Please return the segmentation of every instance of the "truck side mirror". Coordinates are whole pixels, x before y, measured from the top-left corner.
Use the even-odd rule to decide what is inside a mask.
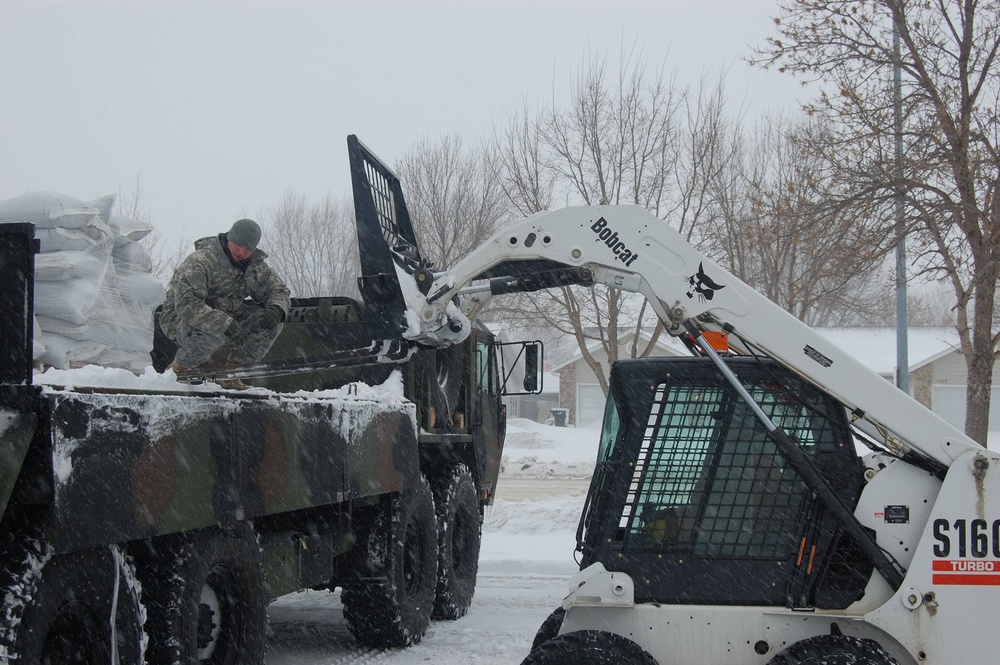
[[[542,341],[528,341],[501,343],[496,343],[497,353],[501,370],[501,395],[516,395],[539,394],[542,390],[542,376],[543,350]],[[521,386],[519,391],[516,386]]]
[[[523,382],[523,388],[525,392],[533,394],[540,392],[539,379],[539,361],[540,349],[538,344],[533,344],[525,347],[525,370]]]

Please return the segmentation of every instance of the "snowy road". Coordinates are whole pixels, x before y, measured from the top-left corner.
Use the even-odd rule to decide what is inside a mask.
[[[518,502],[548,497],[555,497],[586,492],[589,486],[589,478],[526,478],[506,477],[501,480],[497,493],[498,499],[513,502]]]
[[[376,651],[355,648],[343,618],[339,595],[319,592],[300,593],[279,600],[269,608],[271,635],[266,665],[286,665],[358,663],[387,663],[403,665],[464,665],[472,663],[495,664],[519,663],[527,653],[536,630],[565,593],[567,579],[575,570],[573,565],[546,564],[542,561],[526,569],[523,562],[482,562],[475,598],[468,614],[456,622],[433,622],[420,644],[404,650]]]

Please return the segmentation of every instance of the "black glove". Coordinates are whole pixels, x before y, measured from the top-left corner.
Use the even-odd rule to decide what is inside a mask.
[[[230,323],[224,334],[231,348],[236,349],[245,345],[247,341],[248,332],[239,322],[234,319]]]
[[[263,312],[261,319],[261,326],[263,330],[267,331],[271,330],[284,320],[284,311],[278,305],[272,305]]]

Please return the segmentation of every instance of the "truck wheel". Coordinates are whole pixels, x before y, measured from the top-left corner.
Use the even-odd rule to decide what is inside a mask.
[[[873,640],[832,634],[818,636],[806,639],[789,646],[769,661],[768,665],[898,665],[897,661],[885,651]]]
[[[148,659],[149,665],[172,665],[176,663],[203,663],[207,665],[262,664],[266,641],[266,584],[261,551],[255,533],[249,524],[241,522],[229,533],[213,528],[169,540],[152,554],[153,559],[143,576],[148,598],[151,640]]]
[[[342,592],[345,619],[354,638],[359,644],[377,648],[400,648],[419,642],[429,624],[435,595],[437,554],[436,524],[433,496],[428,485],[424,482],[392,499],[390,511],[381,511],[357,546],[361,548],[357,553],[355,573],[361,578],[377,578],[373,581],[347,582]]]
[[[118,547],[95,549],[55,556],[38,540],[23,546],[16,546],[3,554],[10,567],[4,574],[1,610],[5,623],[0,629],[0,661],[19,665],[117,662],[121,665],[141,665],[144,661],[145,638],[144,631],[145,611],[141,599],[141,590],[131,563]],[[108,621],[114,611],[114,628]]]
[[[438,553],[438,565],[436,594],[432,619],[455,620],[465,615],[470,607],[476,586],[481,539],[481,531],[479,517],[478,497],[472,476],[467,467],[461,466],[454,471],[445,487],[440,488],[434,498],[437,511]]]
[[[618,665],[625,663],[632,665],[658,665],[656,660],[636,643],[622,636],[604,631],[585,630],[572,632],[557,636],[533,649],[520,665]]]
[[[562,607],[558,607],[544,620],[535,635],[531,648],[533,650],[545,642],[557,636],[560,628],[565,617],[566,612]]]

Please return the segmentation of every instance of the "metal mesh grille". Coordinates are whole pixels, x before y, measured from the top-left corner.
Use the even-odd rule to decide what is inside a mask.
[[[627,551],[665,550],[707,556],[785,559],[794,547],[794,525],[805,487],[786,464],[761,423],[753,415],[749,408],[720,384],[705,381],[702,385],[658,385],[619,524]],[[765,412],[809,453],[819,442],[835,444],[831,426],[814,405],[803,404],[798,398],[771,385],[746,386]]]
[[[364,164],[381,232],[389,247],[398,253],[413,258],[418,256],[417,248],[400,235],[396,214],[396,203],[393,184],[378,166],[365,159]]]

